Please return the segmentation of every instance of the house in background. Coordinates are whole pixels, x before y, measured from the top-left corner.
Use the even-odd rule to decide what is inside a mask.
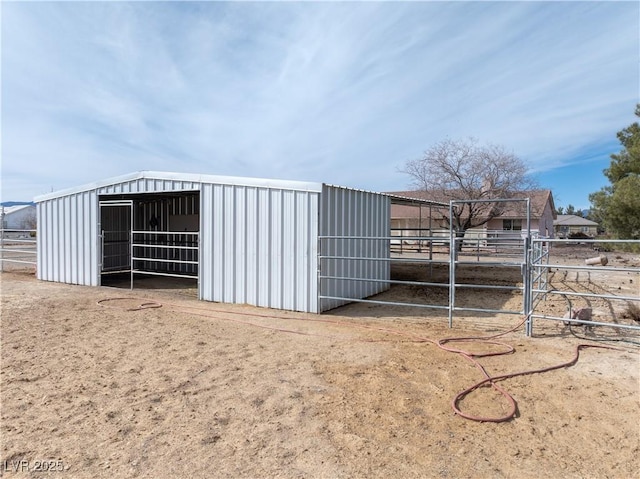
[[[36,228],[36,206],[33,204],[20,204],[22,205],[4,206],[0,206],[0,224],[2,229],[21,230],[30,230]]]
[[[428,206],[415,206],[397,205],[391,204],[391,226],[393,230],[405,229],[413,231],[415,234],[401,234],[405,236],[428,236],[430,230],[434,236],[443,235],[444,230],[448,231],[447,217],[449,212],[448,207]],[[527,214],[522,202],[506,203],[505,209],[501,215],[492,219],[484,225],[468,230],[466,237],[488,237],[494,235],[510,235],[520,237],[523,231],[527,229]],[[555,209],[552,192],[548,190],[533,190],[518,193],[511,198],[516,199],[530,198],[530,230],[542,237],[554,238],[554,231]],[[437,202],[448,203],[444,198],[437,198],[431,197],[424,191],[402,191],[389,194]]]
[[[530,202],[530,229],[533,233],[537,233],[541,237],[550,238],[554,237],[555,206],[551,190],[534,190],[517,193],[513,198],[522,199],[529,198]],[[498,217],[494,218],[485,225],[485,230],[504,231],[517,231],[526,230],[526,214],[523,208],[518,208],[514,202],[508,206],[503,214]]]
[[[561,238],[567,238],[576,233],[582,233],[590,237],[596,237],[599,224],[598,223],[576,215],[557,215],[557,218],[554,222],[554,228],[556,237]]]

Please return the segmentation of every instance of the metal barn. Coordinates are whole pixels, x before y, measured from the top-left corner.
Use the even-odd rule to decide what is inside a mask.
[[[307,312],[322,312],[349,302],[345,298],[361,299],[389,289],[389,260],[390,196],[318,183],[144,171],[105,180],[79,187],[36,197],[38,223],[37,248],[37,277],[42,280],[93,286],[101,285],[108,275],[129,273],[133,287],[135,275],[150,275],[193,278],[198,283],[198,298],[209,301],[248,304],[264,307]]]

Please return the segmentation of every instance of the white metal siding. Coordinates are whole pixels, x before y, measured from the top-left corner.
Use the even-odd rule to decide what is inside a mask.
[[[349,278],[389,280],[390,272],[389,258],[390,253],[388,240],[358,239],[328,239],[322,240],[321,255],[344,257],[360,257],[382,259],[382,261],[370,260],[354,260],[331,259],[321,260],[321,275],[348,279],[324,279],[320,281],[320,295],[337,297],[361,299],[389,289],[389,283],[383,282],[349,280]],[[390,233],[390,198],[380,194],[326,185],[323,187],[320,226],[320,236],[388,237]],[[319,311],[325,311],[350,302],[346,300],[322,299]]]
[[[111,195],[189,191],[200,191],[200,242],[199,293],[200,299],[318,313],[317,246],[320,184],[252,179],[243,184],[243,179],[232,178],[233,184],[219,183],[186,181],[177,174],[160,174],[160,178],[142,175],[140,177],[128,176],[113,182],[104,181],[94,187],[82,187],[57,194],[49,194],[36,199],[39,225],[38,240],[38,278],[44,280],[95,286],[100,283],[100,221],[99,198]]]
[[[317,312],[317,252],[318,192],[300,191],[237,185],[203,184],[201,189],[200,298],[211,301],[241,303],[272,308],[311,312]]]
[[[48,199],[37,203],[38,219],[38,229],[37,242],[38,248],[37,277],[42,280],[84,285],[95,286],[100,284],[99,257],[99,230],[100,226],[99,195],[200,190],[200,185],[194,182],[175,180],[160,180],[152,178],[141,178],[121,183],[106,185],[99,188]]]
[[[99,285],[98,256],[98,241],[97,224],[99,219],[97,194],[94,190],[42,202],[37,204],[38,218],[37,246],[38,250],[37,269],[37,277],[42,280],[94,286]]]

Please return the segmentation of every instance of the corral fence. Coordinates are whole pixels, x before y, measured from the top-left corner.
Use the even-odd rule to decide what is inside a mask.
[[[520,256],[524,246],[524,237],[520,232],[497,230],[476,230],[472,229],[467,231],[462,241],[464,250],[466,255],[485,256],[489,254],[496,257]],[[412,228],[398,228],[391,228],[390,249],[392,253],[404,254],[409,253],[429,253],[448,252],[450,232],[448,229]]]
[[[561,322],[566,325],[582,325],[586,331],[596,326],[606,327],[622,330],[633,330],[640,331],[640,322],[622,321],[629,310],[640,312],[640,267],[626,264],[627,260],[621,259],[612,263],[608,258],[607,251],[623,245],[636,245],[635,251],[640,251],[640,240],[532,239],[532,252],[550,248],[577,247],[592,253],[593,257],[585,259],[581,264],[567,264],[559,262],[550,262],[549,256],[532,253],[529,264],[532,280],[528,293],[530,295],[527,326],[527,334],[532,335],[534,322],[543,321]],[[562,316],[542,313],[539,307],[544,301],[560,301],[565,305]],[[608,253],[615,257],[617,253]]]
[[[36,237],[37,231],[29,229],[0,229],[0,271],[4,271],[8,269],[25,268],[35,268],[37,261],[37,250]]]
[[[480,255],[472,247],[467,251],[465,238],[434,236],[417,236],[413,230],[411,236],[415,248],[399,250],[392,247],[399,235],[383,237],[324,236],[320,238],[320,279],[341,280],[348,284],[354,281],[372,281],[388,283],[390,290],[401,288],[425,291],[441,290],[442,294],[433,296],[446,299],[439,302],[427,300],[416,301],[396,299],[398,295],[382,293],[366,299],[351,298],[346,288],[341,296],[319,296],[323,298],[389,306],[402,306],[440,311],[448,317],[448,326],[452,327],[455,318],[467,313],[511,315],[525,318],[525,334],[530,337],[534,331],[534,324],[543,321],[554,321],[591,328],[597,326],[640,331],[640,323],[619,321],[629,304],[636,304],[640,309],[640,268],[623,264],[594,265],[588,256],[598,254],[603,248],[623,243],[640,245],[640,241],[584,240],[558,240],[539,237],[536,232],[521,238],[519,250],[511,247],[511,257],[497,256],[486,251]],[[339,259],[343,261],[387,262],[391,270],[390,280],[372,280],[368,278],[349,276],[348,272],[342,277],[322,275],[323,263],[329,259],[335,261],[336,257],[323,255],[334,241],[380,241],[390,244],[389,258],[377,258],[365,256],[350,256]],[[521,297],[517,308],[511,300],[511,308],[483,307],[459,300],[467,290],[483,291],[488,296]],[[582,247],[581,258],[571,264],[558,264],[553,262],[554,244],[556,249],[574,245]],[[612,284],[606,276],[621,272],[630,287],[625,291],[611,293]],[[562,298],[561,315],[551,315],[541,312],[542,306],[554,297]],[[481,278],[483,269],[493,270],[493,276],[508,278],[493,284],[485,279],[475,279],[464,272],[470,268]],[[576,312],[591,309],[595,310],[599,308],[605,319],[599,321],[598,314],[586,317]],[[402,265],[408,272],[404,277],[393,270],[395,265]],[[577,281],[584,286],[580,289],[571,283]],[[449,273],[437,275],[438,269]],[[459,242],[465,242],[463,247],[459,248]],[[430,297],[426,294],[420,298]]]
[[[522,202],[526,211],[526,220],[521,231],[484,231],[474,234],[457,235],[453,229],[411,228],[392,228],[388,237],[321,236],[319,240],[319,279],[345,283],[341,293],[328,296],[319,295],[320,302],[326,299],[386,306],[401,306],[433,310],[436,315],[447,316],[449,328],[453,326],[453,319],[469,312],[475,315],[512,315],[525,318],[525,334],[533,335],[534,323],[540,324],[544,321],[561,321],[566,325],[599,326],[640,331],[640,323],[622,320],[625,308],[640,307],[640,268],[619,262],[601,266],[573,260],[573,264],[553,264],[552,249],[574,245],[582,247],[581,255],[593,255],[603,249],[624,243],[640,245],[640,241],[582,240],[556,240],[540,236],[537,230],[532,231],[529,199],[517,200],[497,200],[508,202]],[[336,243],[344,241],[364,245],[372,240],[389,246],[389,256],[385,258],[356,254],[339,258],[328,254]],[[360,277],[361,268],[354,267],[354,262],[386,262],[390,271],[389,280]],[[362,300],[350,292],[350,285],[361,281],[386,283],[388,291]],[[612,293],[606,278],[599,274],[627,274],[630,288]],[[580,270],[589,287],[580,289],[565,281],[558,284],[558,278],[564,277],[571,271],[575,276]],[[541,309],[553,298],[561,298],[560,315],[544,314]],[[326,275],[328,261],[343,261],[342,276]],[[484,292],[483,298],[498,299],[473,305],[473,295],[464,292]],[[597,314],[587,317],[583,314],[588,310]],[[456,202],[451,202],[450,216]],[[352,251],[366,251],[356,246]],[[485,202],[495,204],[496,199]]]
[[[453,227],[436,229],[428,228],[392,228],[389,237],[319,236],[319,279],[341,282],[345,285],[341,295],[319,295],[319,300],[335,300],[347,302],[358,302],[391,306],[404,306],[435,310],[447,315],[449,327],[453,326],[454,317],[464,312],[487,314],[506,314],[524,316],[530,309],[531,296],[528,292],[533,283],[528,266],[532,234],[530,227],[530,203],[528,198],[501,200],[475,200],[473,204],[486,205],[518,204],[526,219],[524,231],[498,231],[466,232],[472,234],[457,234]],[[387,284],[396,294],[382,293],[366,299],[360,299],[349,290],[350,285],[361,281],[370,282],[369,278],[352,274],[362,269],[349,266],[361,261],[368,262],[386,262],[390,267],[390,280],[374,280]],[[388,258],[372,257],[360,254],[338,258],[327,253],[333,250],[335,245],[345,241],[364,245],[371,240],[387,243],[389,250]],[[501,299],[500,304],[509,306],[497,307],[498,301],[486,307],[470,303],[468,291],[481,291]],[[491,270],[496,268],[506,271],[497,280],[480,282],[467,271]],[[342,277],[324,274],[329,268],[329,261],[343,261]],[[454,210],[459,204],[468,207],[470,201],[451,201],[449,208],[449,218],[454,217]],[[537,269],[536,284],[544,283],[543,271]],[[513,295],[518,295],[520,300],[516,307],[511,299]],[[352,251],[363,251],[367,249],[355,247]]]
[[[529,241],[522,241],[522,246],[512,258],[496,258],[484,253],[480,257],[473,247],[469,250],[458,247],[463,238],[436,236],[418,236],[412,231],[411,241],[414,248],[393,248],[397,235],[382,237],[325,236],[319,238],[319,248],[320,280],[342,281],[345,285],[341,295],[319,295],[320,300],[337,300],[391,306],[401,306],[437,310],[448,317],[448,323],[451,328],[455,316],[463,312],[474,312],[479,313],[525,315],[531,298],[525,291],[533,281],[521,282],[529,274],[525,267],[527,255],[524,245],[528,245]],[[502,294],[510,295],[515,293],[521,296],[520,306],[515,309],[503,309],[481,308],[460,300],[465,290],[483,290],[493,295]],[[328,254],[334,244],[343,241],[363,244],[372,241],[388,243],[390,250],[389,256],[384,258],[361,255],[338,257]],[[467,275],[461,276],[460,271],[471,266],[477,269],[510,268],[517,272],[517,277],[511,284],[500,280],[494,284],[475,282]],[[354,262],[388,263],[390,271],[390,279],[371,279],[365,276],[356,276],[361,269],[348,266]],[[389,294],[384,292],[369,298],[361,299],[350,295],[349,287],[356,282],[373,282],[386,283],[389,288]],[[326,275],[328,261],[343,261],[343,276]],[[436,291],[433,295],[439,301],[430,301],[425,293],[426,300],[414,301],[407,291],[422,300],[421,292]],[[537,268],[534,284],[545,284],[544,270]],[[538,257],[544,258],[548,251],[538,253]],[[356,246],[353,251],[365,250]],[[398,300],[399,296],[407,299]]]

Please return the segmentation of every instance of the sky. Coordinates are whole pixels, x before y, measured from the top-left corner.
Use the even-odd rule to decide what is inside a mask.
[[[552,189],[557,206],[589,207],[588,195],[608,184],[602,172],[610,163],[610,154],[621,150],[615,134],[635,121],[634,110],[640,99],[640,2],[97,2],[1,2],[1,201],[29,201],[35,196],[141,170],[167,171],[322,182],[375,191],[409,190],[411,179],[402,170],[407,161],[420,158],[431,145],[444,139],[477,138],[479,142],[501,145],[524,160],[542,188]]]

